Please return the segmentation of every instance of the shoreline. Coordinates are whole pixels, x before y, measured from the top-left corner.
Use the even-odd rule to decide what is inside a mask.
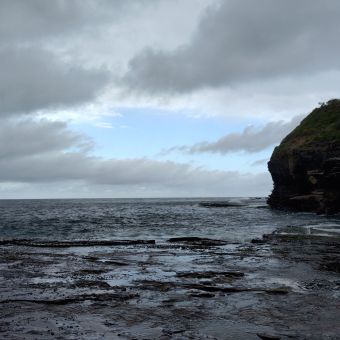
[[[139,243],[83,245],[63,247],[32,247],[27,244],[0,244],[1,284],[0,295],[1,312],[0,336],[21,339],[72,338],[83,339],[103,337],[126,339],[204,339],[208,338],[239,339],[282,339],[295,338],[321,339],[324,335],[335,339],[340,332],[340,318],[338,313],[340,289],[339,268],[335,265],[340,262],[339,237],[333,235],[312,237],[302,234],[287,234],[280,230],[253,242],[239,243],[224,242],[202,238],[178,238],[169,242],[153,243],[148,240]]]

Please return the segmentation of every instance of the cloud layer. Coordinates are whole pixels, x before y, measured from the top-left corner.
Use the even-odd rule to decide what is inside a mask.
[[[164,152],[180,151],[191,154],[200,153],[218,153],[224,155],[228,153],[242,151],[250,153],[255,153],[267,149],[267,148],[280,143],[282,139],[296,127],[300,123],[304,116],[298,116],[287,122],[282,121],[270,122],[261,128],[257,128],[253,126],[249,126],[240,133],[230,133],[214,142],[202,142],[189,146],[184,146],[174,147]]]
[[[2,0],[0,3],[0,37],[2,42],[12,41],[17,42],[37,41],[47,38],[64,38],[63,35],[72,34],[78,34],[84,30],[95,29],[99,26],[107,24],[113,21],[119,21],[128,12],[138,12],[144,6],[151,2],[154,4],[160,0],[138,0],[133,2],[124,0],[56,0],[52,1],[38,0],[29,0],[25,1],[17,0]]]
[[[37,155],[41,157],[45,154],[51,154],[72,148],[82,148],[89,143],[85,137],[79,134],[73,132],[68,129],[66,123],[62,122],[49,122],[44,120],[36,122],[31,120],[26,119],[18,122],[8,121],[2,121],[0,127],[0,161],[5,163],[14,159],[31,157]]]
[[[145,187],[147,193],[157,189],[165,191],[172,196],[177,194],[186,196],[188,192],[204,196],[224,193],[231,196],[255,195],[260,192],[266,194],[270,187],[270,180],[268,174],[259,174],[253,175],[227,171],[208,170],[188,164],[169,161],[158,161],[145,158],[125,159],[106,159],[92,156],[84,146],[88,145],[88,139],[78,134],[71,132],[64,123],[26,120],[18,123],[8,123],[0,129],[0,183],[47,183],[81,183],[91,191],[91,187],[98,186],[103,188],[124,186],[127,194],[132,195],[136,187]],[[8,140],[15,134],[17,139],[8,148]]]
[[[337,57],[340,51],[339,45],[340,27],[338,23],[340,12],[340,3],[336,0],[329,0],[325,2],[318,0],[283,1],[259,0],[255,3],[251,0],[228,0],[211,7],[202,18],[191,41],[176,50],[169,51],[147,48],[130,60],[129,69],[123,79],[124,85],[141,93],[177,93],[194,91],[202,88],[228,86],[239,83],[299,74],[316,73],[340,68],[340,61]]]
[[[289,0],[276,2],[271,0],[172,0],[66,0],[2,0],[0,7],[0,194],[25,186],[32,188],[62,188],[76,196],[99,195],[109,189],[111,196],[119,188],[120,195],[134,196],[137,191],[140,195],[201,196],[227,195],[234,196],[267,194],[271,186],[270,176],[264,173],[250,174],[244,171],[212,170],[200,164],[208,164],[200,153],[224,154],[241,151],[255,153],[277,144],[299,121],[299,116],[287,123],[287,118],[313,107],[322,93],[323,98],[338,92],[340,68],[339,26],[340,4],[337,0]],[[167,162],[136,155],[98,157],[95,141],[69,128],[85,129],[95,137],[98,133],[94,126],[111,127],[111,113],[124,106],[139,113],[141,106],[190,114],[221,115],[225,117],[262,118],[273,120],[260,128],[249,126],[239,133],[229,133],[215,142],[203,137],[204,142],[188,145],[173,148],[201,161],[192,164],[187,155],[183,155],[181,164],[171,156]],[[140,128],[162,136],[161,126],[141,126],[136,127],[136,136],[124,137],[118,142],[137,146]],[[112,140],[106,134],[106,143]]]
[[[0,49],[0,72],[1,76],[0,83],[0,116],[22,113],[27,113],[38,110],[76,105],[93,100],[100,90],[108,83],[109,77],[105,70],[87,69],[63,62],[50,52],[41,49],[8,47]]]

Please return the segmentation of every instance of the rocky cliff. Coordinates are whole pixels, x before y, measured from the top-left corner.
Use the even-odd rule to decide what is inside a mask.
[[[272,208],[287,209],[297,211],[308,211],[331,214],[340,212],[340,100],[332,100],[315,109],[303,120],[299,126],[288,135],[274,151],[268,164],[268,168],[272,176],[274,184],[274,190],[268,199],[268,203]]]

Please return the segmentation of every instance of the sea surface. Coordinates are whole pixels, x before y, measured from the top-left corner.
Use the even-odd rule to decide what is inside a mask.
[[[57,200],[0,200],[0,339],[7,339],[134,339],[173,339],[177,340],[206,339],[280,339],[284,340],[295,339],[340,339],[340,216],[329,217],[306,213],[292,213],[268,209],[265,198],[191,198],[187,199],[91,199]]]
[[[292,213],[268,209],[265,198],[173,198],[171,199],[71,199],[49,200],[0,200],[0,234],[2,239],[72,240],[149,239],[160,241],[173,237],[195,236],[226,240],[233,242],[246,242],[280,228],[290,226],[300,228],[306,228],[306,232],[313,230],[324,230],[328,232],[335,232],[340,231],[340,217],[328,217],[307,213]],[[203,202],[222,202],[231,202],[235,206],[225,207],[204,207],[199,204]]]

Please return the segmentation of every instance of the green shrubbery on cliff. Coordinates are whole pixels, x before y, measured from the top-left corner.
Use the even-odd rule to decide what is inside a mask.
[[[340,100],[334,99],[320,105],[322,106],[315,109],[301,122],[299,126],[290,133],[282,142],[280,147],[285,148],[294,148],[298,146],[302,146],[307,147],[314,143],[327,142],[340,142]]]

